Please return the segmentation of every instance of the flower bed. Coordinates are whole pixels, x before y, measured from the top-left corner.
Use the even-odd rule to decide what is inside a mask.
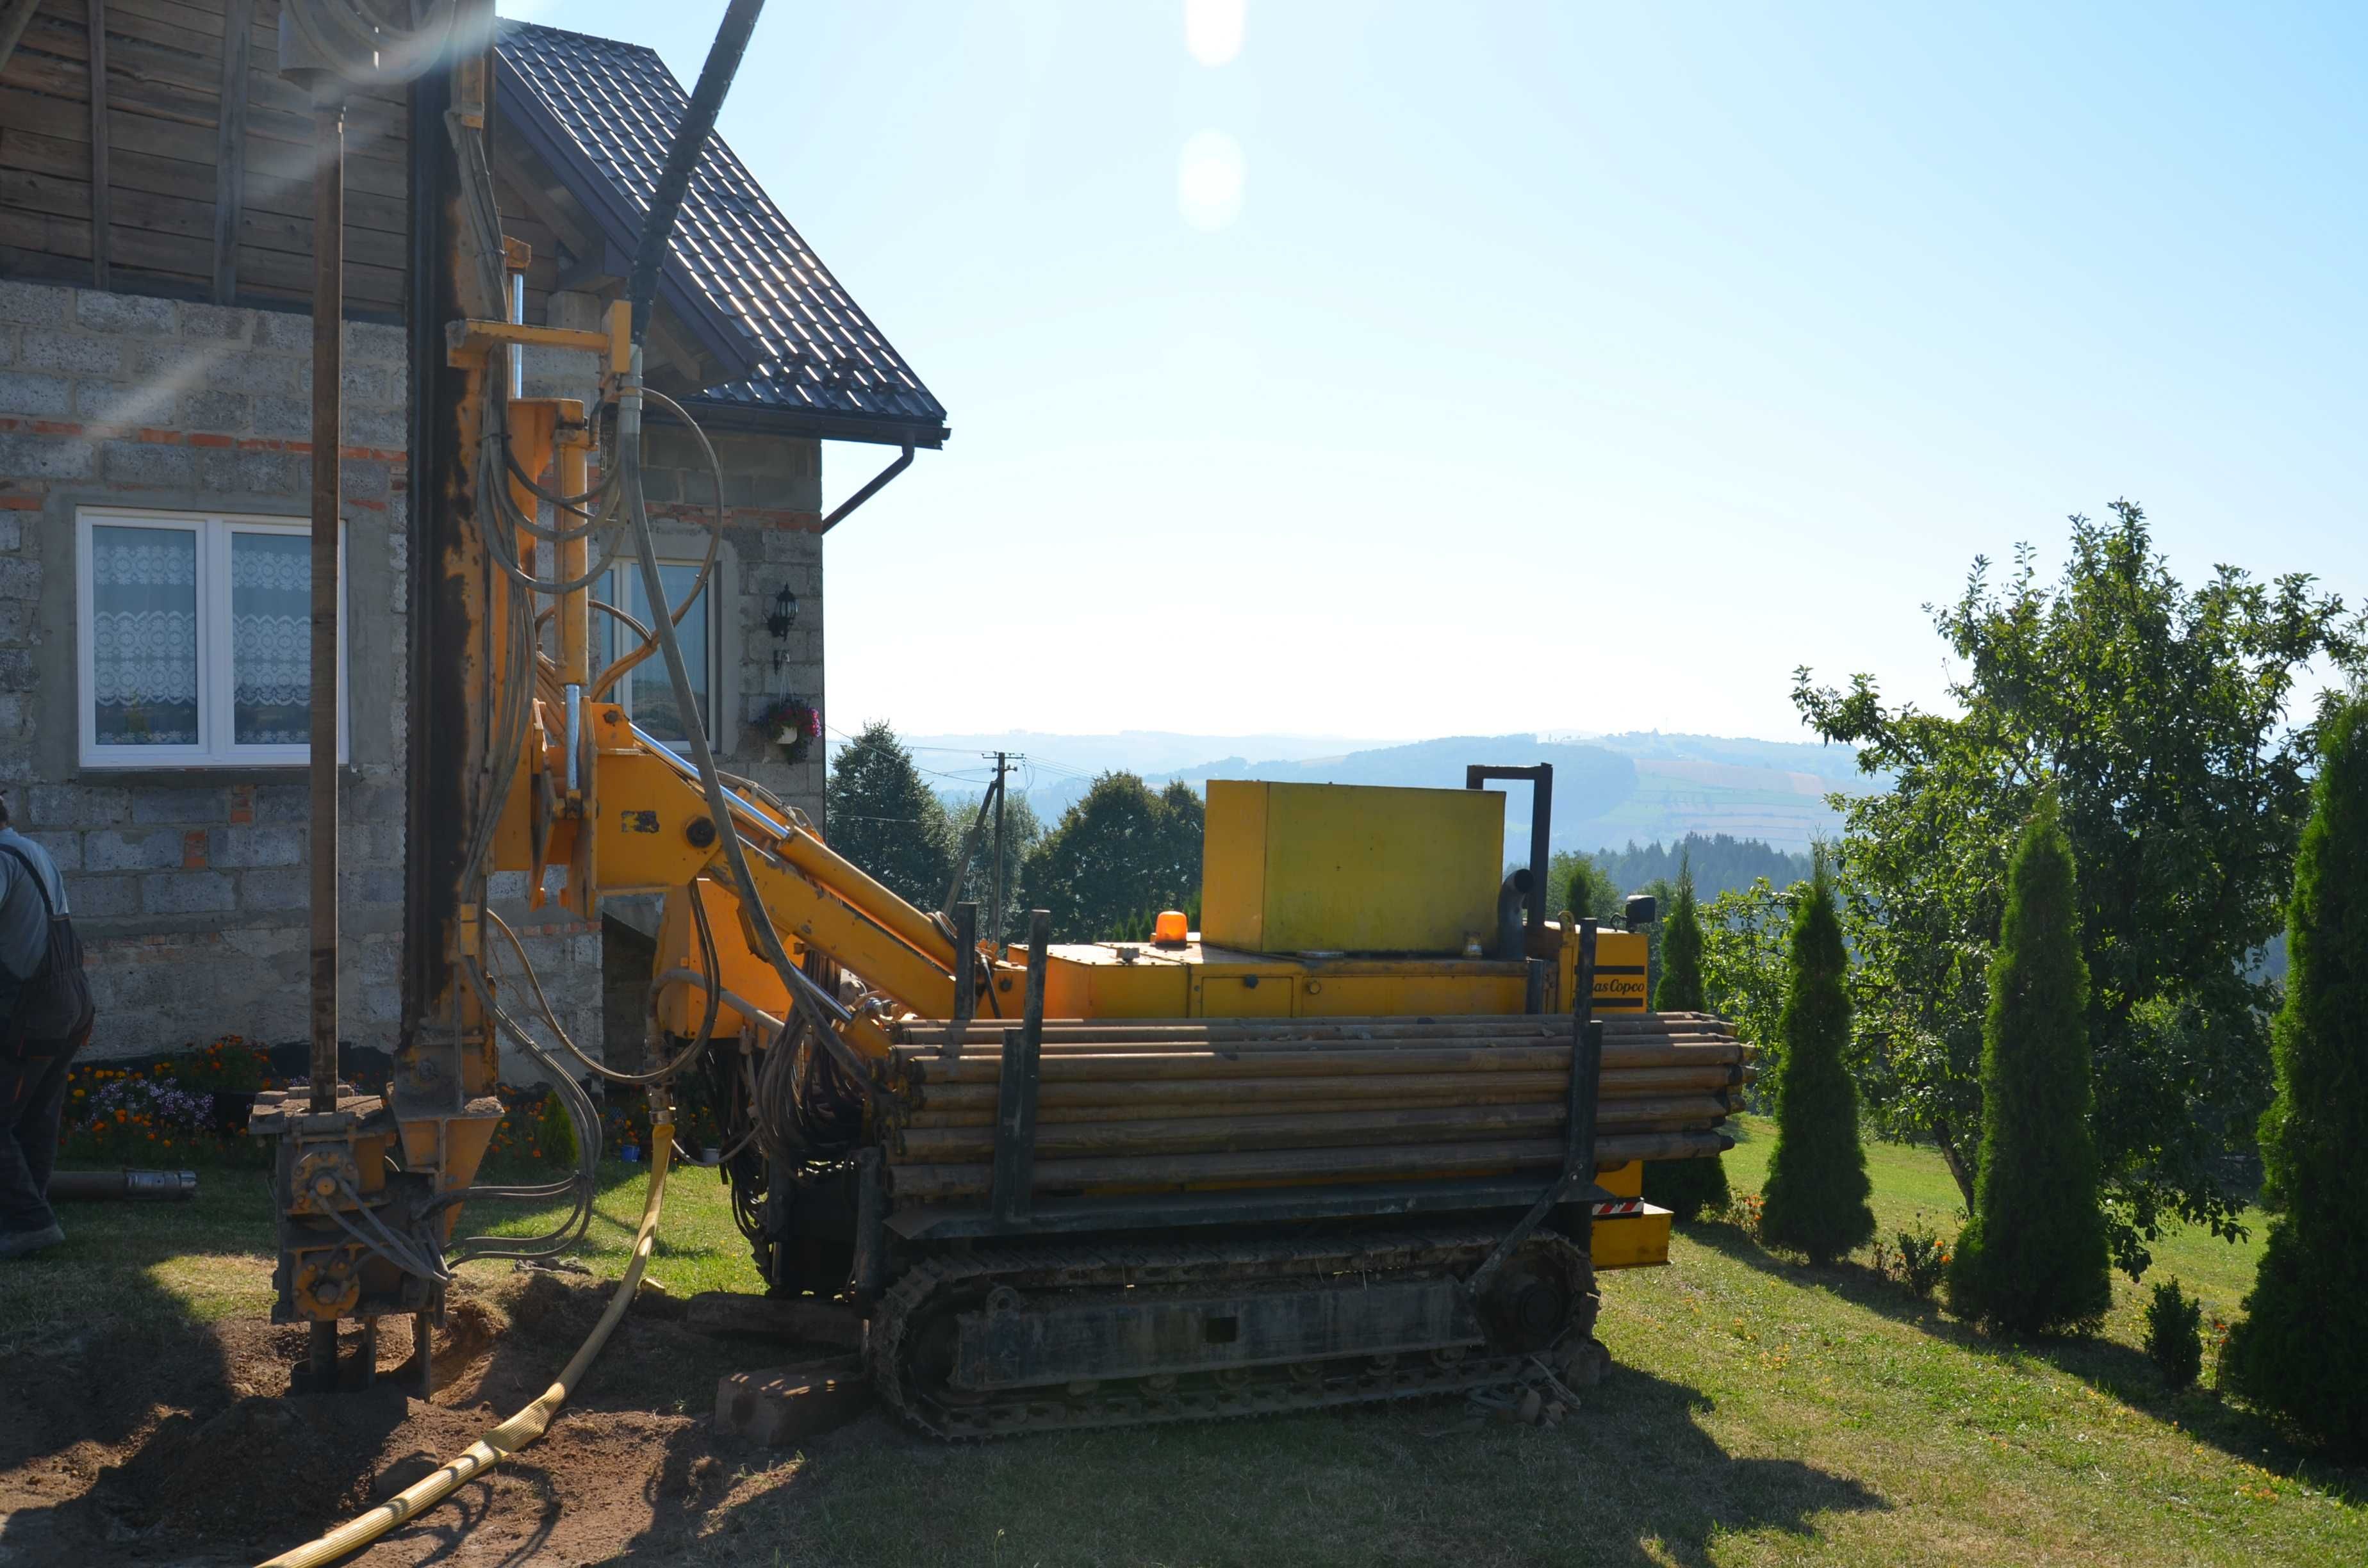
[[[279,1086],[268,1054],[234,1035],[144,1063],[79,1062],[70,1068],[59,1155],[68,1165],[164,1166],[199,1165],[268,1166],[270,1152],[244,1132],[247,1109],[260,1089]]]
[[[272,1143],[245,1132],[248,1112],[258,1091],[287,1088],[296,1076],[275,1069],[273,1055],[299,1062],[302,1048],[281,1048],[276,1054],[234,1035],[145,1062],[78,1062],[69,1070],[66,1104],[61,1130],[60,1160],[71,1165],[269,1167],[273,1158]],[[496,1086],[506,1112],[488,1149],[488,1159],[518,1164],[572,1165],[575,1155],[547,1131],[548,1085]],[[613,1160],[629,1145],[646,1157],[650,1130],[645,1105],[638,1094],[603,1109],[603,1155]],[[382,1092],[386,1076],[382,1052],[355,1052],[346,1077],[366,1092]]]

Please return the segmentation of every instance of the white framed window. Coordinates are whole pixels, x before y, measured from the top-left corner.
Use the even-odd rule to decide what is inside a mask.
[[[310,524],[300,518],[79,508],[76,522],[76,642],[81,763],[88,768],[233,766],[303,766],[310,762]],[[339,608],[339,761],[349,755],[348,642],[343,604]]]
[[[711,744],[721,754],[731,747],[717,729],[719,675],[717,650],[720,640],[712,585],[723,574],[723,562],[719,558],[716,570],[675,630]],[[662,654],[654,652],[623,676],[612,695],[637,726],[671,749],[685,750],[689,744]],[[612,569],[606,598],[644,626],[654,625],[638,563],[625,562]],[[602,666],[633,650],[639,640],[630,628],[609,616],[595,615],[608,631],[604,641],[596,626],[593,643]],[[660,573],[669,613],[699,580],[700,561],[660,561]]]

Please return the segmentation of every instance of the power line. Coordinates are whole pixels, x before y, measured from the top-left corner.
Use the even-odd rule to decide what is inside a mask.
[[[1023,764],[1021,790],[1033,790],[1042,781],[1040,772],[1056,779],[1091,782],[1099,773],[1058,760],[1030,754],[1003,752],[1012,764]],[[983,787],[992,781],[992,771],[946,771],[916,766],[916,771],[927,777]],[[910,744],[899,743],[908,754],[978,755],[990,759],[997,754],[991,752],[972,754],[964,747]],[[844,744],[853,744],[860,738],[826,722],[825,731]]]

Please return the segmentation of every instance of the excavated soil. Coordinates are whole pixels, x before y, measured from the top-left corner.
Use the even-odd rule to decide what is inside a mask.
[[[139,1337],[99,1334],[0,1361],[0,1568],[54,1563],[245,1564],[297,1545],[418,1480],[541,1392],[602,1312],[609,1286],[537,1271],[456,1299],[438,1339],[434,1397],[423,1402],[385,1382],[368,1390],[290,1397],[290,1373],[303,1356],[304,1330],[237,1321]],[[709,1430],[716,1378],[828,1353],[825,1348],[713,1338],[685,1327],[679,1302],[654,1296],[637,1302],[543,1440],[349,1562],[382,1568],[441,1561],[554,1564],[669,1558],[688,1549],[736,1472],[764,1456]],[[410,1351],[406,1328],[391,1324],[381,1346],[381,1367],[391,1373]],[[871,1420],[841,1439],[881,1441],[885,1428]]]

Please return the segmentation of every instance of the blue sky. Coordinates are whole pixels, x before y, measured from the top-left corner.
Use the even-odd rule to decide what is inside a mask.
[[[724,137],[949,408],[953,434],[828,540],[828,713],[834,728],[1267,731],[1384,736],[1645,728],[1804,739],[1786,695],[1795,664],[1932,701],[1945,672],[1922,604],[1952,595],[1975,554],[2060,557],[2064,514],[2141,500],[2178,572],[2308,570],[2355,602],[2367,596],[2368,7],[1213,4],[1189,34],[1184,3],[901,3],[768,7],[722,119]],[[693,81],[723,4],[503,3],[504,13],[649,43]],[[825,470],[833,499],[861,483],[883,454],[833,445]]]

